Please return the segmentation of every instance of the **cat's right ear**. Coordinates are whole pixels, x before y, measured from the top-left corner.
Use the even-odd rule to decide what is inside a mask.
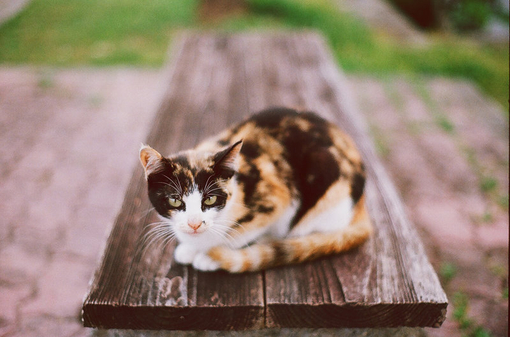
[[[160,170],[163,166],[163,156],[158,152],[151,147],[147,145],[142,145],[140,152],[140,160],[145,172],[145,178],[148,179],[149,175]]]

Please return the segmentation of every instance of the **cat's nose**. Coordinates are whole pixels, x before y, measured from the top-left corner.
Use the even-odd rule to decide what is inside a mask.
[[[203,223],[203,221],[194,221],[192,222],[188,222],[188,226],[192,229],[196,231]]]

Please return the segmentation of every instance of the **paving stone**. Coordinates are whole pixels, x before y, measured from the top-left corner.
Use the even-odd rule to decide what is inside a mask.
[[[501,109],[484,99],[470,84],[444,79],[427,80],[421,83],[424,97],[420,98],[412,91],[414,86],[399,78],[384,83],[357,78],[350,78],[360,107],[368,120],[375,136],[385,150],[384,163],[402,195],[411,218],[417,225],[436,268],[440,268],[446,262],[453,264],[457,270],[456,275],[448,284],[446,288],[448,295],[461,290],[478,300],[480,308],[489,308],[494,298],[500,296],[508,271],[504,270],[497,276],[487,265],[487,252],[497,248],[496,256],[508,256],[508,215],[480,190],[480,174],[496,177],[501,188],[499,193],[507,194],[508,182],[508,121],[503,119]],[[450,304],[447,320],[440,329],[426,329],[428,336],[460,336],[464,334],[450,315],[453,309]],[[508,315],[507,301],[506,307],[500,308],[502,314],[489,316],[479,314],[484,309],[476,310],[473,314],[479,316],[479,324],[484,327],[507,326],[507,320],[501,317]],[[436,119],[442,114],[454,124],[454,132],[443,131]],[[474,153],[480,166],[473,165],[468,159],[469,153]],[[499,336],[502,329],[497,327],[489,329]],[[484,219],[488,211],[493,216],[491,220]],[[420,101],[429,94],[431,102]],[[506,265],[504,261],[498,265]],[[492,318],[495,323],[489,323]]]
[[[431,96],[435,101],[440,102],[442,107],[449,112],[448,117],[452,119],[458,126],[474,124],[487,129],[492,130],[492,135],[497,139],[501,139],[501,137],[508,139],[509,131],[508,126],[508,121],[504,116],[504,112],[502,106],[486,95],[481,92],[472,82],[466,80],[450,79],[442,77],[430,78],[428,84]],[[455,108],[452,112],[449,108]]]
[[[401,126],[400,119],[387,95],[384,85],[381,82],[369,77],[358,77],[351,76],[349,78],[357,104],[361,109],[370,125],[385,130],[397,131]],[[391,132],[386,136],[391,137]]]
[[[508,161],[509,153],[508,140],[509,136],[508,121],[504,117],[503,107],[482,94],[471,83],[464,81],[456,81],[445,79],[431,79],[428,85],[433,99],[442,102],[442,109],[448,113],[448,117],[453,123],[460,143],[474,158],[483,174],[497,177],[502,193],[508,193]]]
[[[405,202],[413,203],[414,198],[422,197],[437,198],[444,196],[445,192],[442,184],[438,183],[437,178],[434,174],[433,170],[429,168],[429,163],[425,157],[419,155],[420,151],[419,147],[413,142],[397,134],[394,134],[394,142],[390,143],[390,151],[386,158],[385,163],[391,163],[391,169],[390,173]],[[418,175],[421,179],[415,179]]]
[[[448,289],[452,290],[452,293],[459,292],[465,293],[470,298],[479,300],[487,304],[487,305],[496,299],[501,298],[502,294],[500,280],[498,277],[493,274],[481,264],[484,262],[479,262],[475,265],[462,265],[458,262],[456,266],[457,270],[457,276],[452,279],[448,285]],[[474,313],[478,314],[478,310]]]
[[[499,214],[497,219],[496,219],[491,223],[481,224],[475,228],[475,233],[478,242],[485,250],[501,248],[505,248],[508,249],[509,243],[509,237],[508,214]]]
[[[125,170],[120,170],[115,174],[111,173],[104,178],[95,177],[97,179],[87,192],[87,196],[83,199],[84,204],[100,207],[106,206],[111,209],[120,207],[121,202],[122,202],[127,185],[131,176],[131,172],[125,172]],[[110,171],[116,171],[115,168],[110,168]],[[133,165],[125,165],[129,167]]]
[[[51,253],[53,247],[59,244],[60,239],[65,235],[61,229],[65,224],[55,224],[55,227],[49,219],[41,219],[40,226],[34,227],[25,224],[25,220],[21,219],[20,223],[16,226],[14,226],[13,235],[13,243],[21,246],[25,249],[29,251],[43,256]],[[46,229],[43,224],[51,224]]]
[[[88,284],[92,271],[89,263],[85,263],[77,259],[69,258],[58,256],[51,263],[41,275],[37,283],[36,297],[24,304],[21,308],[22,316],[39,315],[45,315],[68,318],[77,318],[81,308],[83,297],[86,292]]]
[[[445,321],[440,328],[428,328],[424,329],[428,337],[463,337],[464,335],[460,330],[457,322],[454,321],[452,313],[453,312],[453,308],[451,304],[449,304],[447,310],[447,317]]]
[[[75,256],[79,256],[96,264],[101,253],[100,249],[102,248],[111,228],[118,207],[96,206],[87,205],[80,208],[75,219],[68,227],[66,237],[65,244],[62,246],[61,251]]]
[[[508,326],[508,300],[504,300],[498,302],[492,303],[487,307],[488,311],[486,317],[486,327],[492,332],[493,336],[498,337],[506,337],[509,335]]]
[[[25,284],[30,284],[41,273],[48,261],[48,257],[46,255],[32,249],[27,249],[20,245],[10,244],[0,249],[0,285],[5,285],[13,287]]]
[[[16,337],[40,337],[44,336],[61,337],[71,337],[79,334],[84,329],[81,324],[77,319],[63,318],[40,315],[35,316],[27,316],[21,321],[21,325],[19,330],[11,336]]]
[[[392,98],[394,109],[402,118],[406,125],[408,132],[412,134],[418,134],[421,132],[426,132],[430,126],[435,123],[434,114],[431,110],[431,106],[425,101],[417,88],[420,85],[407,78],[401,77],[397,77],[387,80],[386,85],[386,92],[389,97]]]
[[[493,301],[487,301],[484,299],[470,297],[468,307],[467,317],[469,317],[472,321],[472,329],[476,329],[476,327],[480,327],[491,334],[491,336],[498,337],[508,337],[508,303],[504,304],[497,303]]]
[[[11,248],[0,251],[0,263],[4,285],[12,285],[31,280],[37,283],[35,297],[25,301],[20,309],[21,323],[16,336],[45,336],[86,335],[90,330],[82,328],[78,318],[82,299],[95,266],[100,247],[106,238],[106,229],[116,212],[131,171],[131,165],[135,165],[140,142],[155,110],[158,98],[158,71],[134,70],[54,71],[41,73],[23,68],[9,69],[1,68],[0,85],[1,114],[0,123],[0,142],[10,145],[10,151],[1,151],[0,197],[7,201],[0,206],[6,225],[2,225],[0,240],[9,244]],[[51,79],[51,87],[43,89],[37,85],[42,77]],[[106,161],[102,160],[105,153],[114,152]],[[12,315],[1,321],[12,322]],[[46,258],[51,258],[49,266],[45,267]]]
[[[21,284],[11,285],[7,287],[1,284],[0,280],[0,335],[3,336],[16,330],[18,321],[18,315],[17,311],[19,303],[30,295],[32,290],[29,284]]]
[[[422,198],[417,202],[413,213],[415,221],[422,227],[425,228],[428,234],[434,237],[436,243],[440,245],[469,246],[473,244],[474,238],[470,219],[456,209],[455,204],[450,200]]]

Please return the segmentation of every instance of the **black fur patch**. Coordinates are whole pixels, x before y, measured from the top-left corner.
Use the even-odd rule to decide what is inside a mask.
[[[159,214],[167,218],[171,209],[168,198],[173,197],[182,197],[182,196],[179,190],[179,186],[187,186],[182,182],[178,182],[178,178],[174,176],[174,172],[175,166],[168,161],[166,161],[164,169],[158,173],[149,175],[148,180],[148,192],[151,202]],[[184,209],[184,204],[181,209]]]
[[[226,149],[215,154],[213,158],[214,164],[213,169],[216,175],[220,176],[223,179],[228,179],[232,178],[235,173],[236,173],[234,169],[225,164],[224,162],[229,160],[231,156],[231,152],[235,147],[241,143],[241,141],[238,141],[230,147]]]
[[[292,109],[277,107],[271,108],[264,110],[257,114],[252,116],[248,121],[249,122],[251,121],[256,123],[256,125],[263,128],[267,128],[271,129],[278,128],[283,118],[288,117],[294,117],[298,115],[296,111]]]
[[[363,194],[366,178],[364,173],[364,169],[363,168],[362,173],[358,172],[356,172],[353,178],[351,188],[351,196],[353,200],[353,203],[356,204],[359,200]]]
[[[301,197],[301,205],[291,223],[291,227],[297,224],[302,217],[309,211],[326,192],[332,184],[336,182],[340,176],[340,169],[337,162],[331,153],[325,148],[320,148],[305,154],[303,160],[300,171],[298,187]]]
[[[198,187],[199,191],[203,194],[204,199],[214,194],[217,198],[217,202],[213,205],[209,206],[202,204],[202,210],[204,211],[208,208],[213,208],[222,209],[225,207],[228,196],[227,192],[220,188],[217,182],[222,179],[219,175],[216,175],[214,171],[210,170],[201,170],[197,172],[195,178],[195,182]]]
[[[240,224],[249,222],[253,220],[254,219],[254,215],[253,212],[249,212],[239,219],[236,221]]]
[[[276,241],[271,243],[271,247],[273,250],[274,257],[274,261],[276,261],[278,265],[279,264],[287,263],[287,249],[279,242]]]
[[[244,202],[250,209],[254,209],[253,206],[257,203],[258,195],[256,192],[257,185],[260,180],[260,171],[255,165],[251,163],[247,163],[249,166],[249,170],[245,173],[239,173],[237,176],[237,180],[240,185],[241,183],[244,193]]]
[[[251,160],[253,160],[260,156],[260,147],[255,142],[245,141],[247,142],[243,142],[243,146],[240,152],[244,155],[243,156]]]

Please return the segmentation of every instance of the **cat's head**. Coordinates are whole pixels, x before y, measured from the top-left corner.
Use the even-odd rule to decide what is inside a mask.
[[[238,155],[242,146],[242,140],[216,153],[208,153],[191,150],[169,157],[165,157],[149,146],[143,146],[140,151],[140,159],[145,171],[145,175],[148,185],[148,194],[151,202],[157,211],[165,220],[180,241],[192,240],[199,237],[204,238],[226,232],[230,226],[228,213],[230,208],[229,202],[235,190],[235,174],[237,170]]]

